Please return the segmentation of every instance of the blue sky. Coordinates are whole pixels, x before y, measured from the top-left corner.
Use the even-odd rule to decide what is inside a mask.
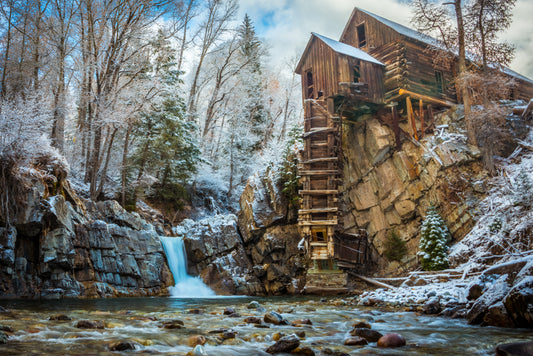
[[[272,63],[281,65],[292,57],[298,56],[302,53],[312,31],[334,39],[338,39],[354,7],[359,7],[404,25],[410,27],[411,11],[405,0],[334,0],[327,1],[321,0],[240,0],[240,13],[241,19],[247,12],[255,24],[258,35],[268,43]],[[510,29],[501,36],[517,47],[515,59],[509,67],[514,70],[533,79],[533,0],[518,0],[514,13],[514,21]]]

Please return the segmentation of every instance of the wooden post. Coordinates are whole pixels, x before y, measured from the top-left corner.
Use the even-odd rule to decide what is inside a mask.
[[[397,104],[398,103],[395,102],[391,103],[392,107],[391,106],[392,116],[392,124],[396,142],[396,150],[399,151],[401,150],[401,142],[400,133],[399,120],[399,116],[396,108]]]
[[[423,105],[423,101],[421,98],[419,101],[420,113],[421,129],[420,138],[423,138],[424,136],[425,127],[424,126],[424,116]]]
[[[414,119],[414,115],[411,101],[410,97],[406,97],[408,119],[410,126],[411,130],[411,134],[414,138],[414,139],[418,141],[418,138],[416,124]]]

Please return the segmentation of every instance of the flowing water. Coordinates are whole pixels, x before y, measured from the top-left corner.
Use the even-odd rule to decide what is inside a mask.
[[[271,336],[278,331],[287,335],[301,331],[306,332],[300,344],[311,347],[319,356],[326,348],[354,355],[494,355],[494,347],[502,343],[532,340],[533,330],[470,326],[463,320],[449,319],[419,315],[414,313],[364,308],[346,305],[338,300],[322,300],[314,298],[281,298],[254,298],[262,307],[258,309],[249,309],[250,298],[189,299],[183,298],[134,298],[46,301],[0,301],[0,305],[10,309],[10,313],[0,313],[0,325],[9,326],[13,331],[9,336],[8,343],[0,346],[0,355],[111,355],[116,353],[109,351],[109,345],[116,341],[133,341],[137,348],[129,354],[142,355],[185,355],[194,349],[189,344],[191,335],[203,335],[207,340],[202,353],[197,349],[197,355],[269,355],[263,351],[274,343]],[[372,328],[382,333],[395,332],[404,335],[408,345],[397,349],[379,349],[374,342],[366,346],[344,346],[344,340],[348,338],[354,319],[366,319],[372,324]],[[313,324],[299,327],[287,325],[264,328],[243,322],[246,316],[262,317],[270,310],[281,312],[288,321],[309,317]],[[97,330],[77,329],[76,322],[83,319],[105,321],[105,329]],[[184,329],[164,329],[163,322],[176,319],[183,321]],[[223,340],[221,329],[232,329],[237,332],[236,338]],[[59,313],[68,315],[73,320],[51,321],[48,317]],[[232,306],[240,316],[232,317],[223,314],[224,308]]]
[[[169,267],[173,275],[175,284],[174,286],[169,288],[169,291],[172,297],[181,298],[210,297],[214,297],[215,293],[198,277],[193,277],[187,274],[187,262],[186,253],[183,240],[181,237],[164,237],[160,237],[167,259]]]

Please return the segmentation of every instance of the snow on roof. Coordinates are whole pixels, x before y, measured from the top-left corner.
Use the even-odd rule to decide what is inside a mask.
[[[384,66],[385,65],[367,53],[359,49],[349,45],[312,32],[312,35],[315,36],[321,40],[337,53],[346,55],[352,57]]]
[[[436,39],[428,35],[424,34],[412,29],[372,13],[360,8],[357,8],[361,11],[381,22],[387,26],[391,28],[400,34],[428,44],[434,46],[441,48],[442,47],[442,43]]]
[[[432,37],[387,19],[360,8],[356,8],[366,14],[374,18],[387,26],[391,28],[400,34],[405,36],[422,42],[438,48],[444,49],[444,44]],[[506,67],[502,67],[502,72],[513,77],[526,81],[533,84],[533,80],[526,77]],[[473,60],[472,55],[467,54],[470,60]]]

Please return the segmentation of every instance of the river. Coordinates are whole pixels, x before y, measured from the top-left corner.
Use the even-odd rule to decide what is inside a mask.
[[[461,319],[448,319],[407,312],[362,307],[350,305],[350,300],[295,297],[251,298],[220,298],[207,299],[157,298],[88,299],[50,301],[34,301],[8,300],[0,301],[0,305],[11,311],[0,313],[0,325],[11,328],[7,344],[0,345],[0,355],[111,355],[117,353],[109,351],[110,345],[117,341],[131,341],[136,348],[130,354],[143,355],[185,355],[193,350],[190,336],[203,335],[208,342],[201,348],[196,349],[197,355],[268,355],[264,350],[273,343],[272,338],[275,333],[293,334],[299,332],[302,346],[308,346],[318,355],[343,352],[352,355],[494,355],[494,349],[498,344],[531,340],[533,336],[533,330],[471,326]],[[404,336],[407,342],[406,346],[395,349],[378,348],[375,342],[364,346],[345,346],[353,321],[366,319],[374,329],[382,333],[396,332]],[[288,325],[271,325],[267,328],[245,323],[244,319],[250,315],[262,318],[269,311],[279,311],[287,321],[309,318],[313,325],[292,326]],[[75,326],[79,320],[102,320],[106,326],[103,330],[80,329]],[[168,329],[161,327],[164,323],[176,319],[182,320],[184,327],[180,329]],[[236,333],[235,338],[223,339],[221,329],[233,329]],[[49,320],[51,315],[66,314],[72,320]],[[225,307],[232,307],[239,316],[224,315]],[[252,300],[259,302],[260,308],[247,308]]]

